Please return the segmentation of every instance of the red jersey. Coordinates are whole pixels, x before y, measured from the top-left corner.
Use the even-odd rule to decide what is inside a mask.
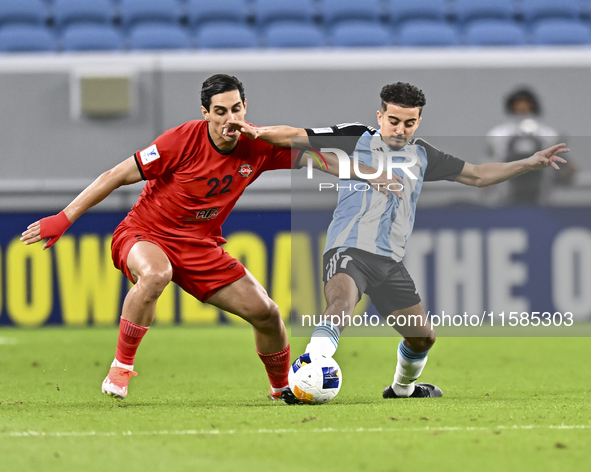
[[[259,177],[261,173],[268,170],[293,168],[291,148],[278,147],[261,140],[253,140],[243,135],[239,137],[237,145],[232,151],[224,152],[217,149],[209,135],[207,121],[196,120],[185,123],[162,134],[146,149],[136,152],[135,158],[143,178],[148,180],[139,198],[126,219],[131,225],[146,228],[153,232],[166,235],[203,239],[204,246],[226,242],[221,236],[221,226],[245,189]]]

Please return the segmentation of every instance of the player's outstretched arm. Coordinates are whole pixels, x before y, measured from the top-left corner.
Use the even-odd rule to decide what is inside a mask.
[[[224,130],[236,130],[248,137],[252,139],[261,139],[273,145],[284,147],[292,147],[292,138],[298,137],[298,145],[305,146],[310,145],[306,131],[302,128],[296,128],[282,125],[278,126],[257,127],[244,121],[230,120],[223,126]]]
[[[295,144],[299,147],[311,147],[306,129],[286,126],[279,126],[257,127],[244,121],[230,120],[224,125],[224,129],[238,131],[251,139],[261,139],[273,145],[284,147],[290,147]],[[375,189],[387,195],[391,191],[402,199],[403,181],[394,174],[392,179],[388,179],[385,172],[376,178],[367,180]],[[312,163],[314,167],[322,171],[338,177],[339,175],[339,166],[338,157],[332,153],[323,153],[322,155],[327,165],[322,167],[317,160],[312,159]],[[376,169],[359,163],[360,171],[367,175],[375,173]],[[353,160],[351,160],[350,166],[350,174],[354,176]],[[294,142],[293,137],[298,139]]]
[[[507,163],[487,163],[479,165],[465,164],[463,169],[456,179],[456,181],[467,185],[479,187],[485,187],[499,183],[533,170],[540,170],[551,166],[558,170],[559,168],[558,163],[564,163],[568,162],[557,154],[569,152],[569,150],[564,143],[560,143],[544,150],[537,152],[529,158],[524,159]]]
[[[44,250],[52,246],[64,233],[74,221],[90,208],[99,203],[117,188],[138,182],[142,179],[133,156],[102,174],[68,205],[63,211],[56,215],[44,218],[29,225],[26,231],[22,233],[20,240],[26,245],[33,244],[43,239],[48,239],[43,248]]]

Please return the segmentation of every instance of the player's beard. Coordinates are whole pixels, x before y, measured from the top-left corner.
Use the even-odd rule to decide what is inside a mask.
[[[392,149],[397,150],[402,149],[408,142],[409,138],[405,136],[398,137],[390,136],[388,137],[387,137],[385,141],[388,146]]]

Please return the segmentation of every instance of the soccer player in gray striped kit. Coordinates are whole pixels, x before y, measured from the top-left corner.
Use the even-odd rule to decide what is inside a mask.
[[[338,346],[340,333],[346,316],[352,317],[354,307],[366,292],[383,319],[398,320],[396,328],[404,338],[398,345],[398,360],[393,382],[383,390],[383,398],[420,397],[442,397],[442,390],[432,384],[416,383],[427,361],[428,352],[435,342],[435,335],[415,286],[402,261],[413,228],[417,201],[424,181],[449,180],[476,187],[493,185],[533,170],[538,170],[551,166],[558,170],[558,164],[567,162],[557,155],[568,151],[564,144],[558,144],[517,161],[474,165],[440,151],[422,139],[413,137],[422,119],[421,114],[426,102],[423,92],[411,84],[399,82],[384,86],[381,92],[381,108],[377,112],[379,130],[357,123],[320,128],[304,129],[281,126],[256,128],[244,122],[232,121],[226,125],[254,139],[262,139],[274,145],[290,146],[294,137],[316,150],[332,148],[352,157],[356,151],[358,162],[377,169],[383,169],[385,155],[396,165],[405,164],[391,170],[403,183],[403,191],[386,195],[374,189],[359,191],[359,179],[340,180],[338,203],[329,226],[324,254],[324,277],[327,305],[323,324],[315,329],[306,351],[312,355],[333,356]],[[288,404],[300,401],[287,389],[282,396]],[[338,317],[340,323],[331,323]]]

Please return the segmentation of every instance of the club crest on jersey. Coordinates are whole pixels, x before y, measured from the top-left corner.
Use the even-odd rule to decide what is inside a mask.
[[[251,165],[247,164],[242,164],[244,165],[240,166],[239,171],[238,170],[239,175],[246,178],[247,177],[251,176],[251,175],[253,172]]]
[[[203,209],[197,212],[195,217],[185,217],[183,221],[190,222],[195,222],[208,221],[213,219],[217,217],[219,213],[220,207],[215,208]]]

